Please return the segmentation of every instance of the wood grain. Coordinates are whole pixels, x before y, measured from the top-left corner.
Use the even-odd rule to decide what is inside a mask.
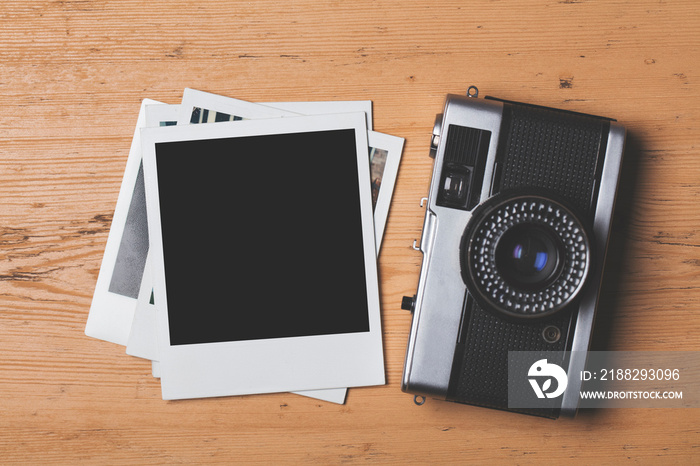
[[[700,156],[700,12],[695,1],[622,0],[615,2],[577,0],[549,1],[286,1],[52,1],[4,0],[0,6],[0,202],[0,455],[4,464],[291,463],[424,463],[549,462],[697,464],[700,458],[700,416],[696,409],[624,409],[583,412],[574,420],[552,421],[430,400],[420,408],[399,387],[411,314],[399,309],[402,295],[414,293],[422,256],[410,247],[420,233],[424,214],[418,202],[426,193],[433,161],[426,155],[435,113],[440,112],[446,93],[462,93],[473,83],[485,94],[613,117],[625,124],[629,133],[621,190],[594,343],[597,349],[700,351]],[[379,264],[387,386],[351,389],[345,406],[289,394],[164,402],[147,362],[125,355],[122,347],[86,337],[83,332],[141,100],[145,97],[177,104],[185,86],[252,101],[372,99],[375,130],[407,138]]]

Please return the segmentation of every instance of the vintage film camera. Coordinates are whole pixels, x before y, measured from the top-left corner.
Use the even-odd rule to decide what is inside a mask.
[[[435,162],[419,249],[424,255],[416,295],[403,298],[402,307],[413,312],[402,383],[404,392],[458,402],[549,417],[572,416],[577,412],[580,382],[570,375],[583,370],[591,338],[612,218],[625,140],[625,128],[611,119],[492,98],[477,98],[478,90],[472,86],[466,96],[448,95],[443,114],[437,115],[430,151]],[[553,352],[562,356],[555,362],[569,372],[569,384],[554,408],[513,409],[508,407],[508,353],[514,351]]]

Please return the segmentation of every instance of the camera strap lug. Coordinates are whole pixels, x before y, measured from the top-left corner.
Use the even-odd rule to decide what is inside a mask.
[[[420,199],[420,206],[421,208],[425,207],[425,204],[428,200],[427,196]],[[414,239],[413,243],[412,248],[417,251],[421,251],[420,247],[418,246],[417,245],[418,240]]]
[[[433,131],[430,142],[429,156],[434,159],[436,156],[438,147],[440,142],[442,127],[443,114],[437,114],[435,119]]]

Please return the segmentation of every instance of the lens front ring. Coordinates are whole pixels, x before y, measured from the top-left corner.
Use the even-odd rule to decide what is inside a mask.
[[[547,195],[502,193],[489,199],[475,210],[463,234],[460,250],[460,258],[462,277],[469,291],[483,308],[517,318],[537,318],[551,315],[564,308],[574,300],[584,286],[591,264],[591,242],[587,229],[571,209]]]

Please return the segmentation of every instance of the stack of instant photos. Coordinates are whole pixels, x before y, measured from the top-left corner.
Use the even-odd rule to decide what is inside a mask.
[[[377,262],[404,142],[401,138],[372,131],[372,101],[278,102],[258,104],[186,88],[181,103],[172,105],[146,99],[142,103],[85,331],[86,335],[125,346],[127,354],[152,361],[152,375],[160,379],[163,399],[174,399],[279,392],[291,392],[335,403],[344,403],[348,387],[385,384],[379,312]]]

